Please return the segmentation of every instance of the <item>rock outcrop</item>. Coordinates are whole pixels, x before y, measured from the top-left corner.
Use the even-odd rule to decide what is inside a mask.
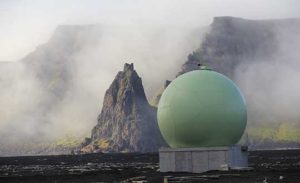
[[[199,50],[198,50],[188,55],[187,61],[181,66],[181,69],[176,76],[177,77],[183,74],[194,70],[198,70],[200,66],[200,58],[201,58],[199,54]]]
[[[142,81],[135,70],[133,64],[126,64],[124,66],[124,70],[119,72],[106,92],[104,98],[102,110],[99,116],[97,125],[93,128],[91,138],[91,143],[83,148],[83,152],[90,148],[93,151],[110,152],[148,152],[157,151],[159,147],[163,144],[163,141],[158,128],[156,117],[156,109],[150,106],[147,100],[142,83]]]
[[[293,38],[292,37],[297,35],[300,30],[300,19],[261,20],[250,20],[233,17],[215,17],[209,32],[205,37],[201,45],[200,49],[195,52],[199,55],[199,60],[201,64],[210,66],[212,69],[222,73],[235,80],[235,69],[242,64],[247,64],[257,62],[267,62],[265,61],[273,62],[278,59],[279,53],[283,47],[282,43]],[[297,40],[292,41],[297,43]]]
[[[261,59],[270,58],[273,53],[277,51],[276,32],[274,23],[279,21],[253,20],[248,20],[240,18],[230,17],[215,17],[213,23],[212,22],[210,32],[206,35],[199,51],[200,59],[200,64],[208,65],[217,71],[225,74],[231,78],[234,78],[234,71],[237,65],[243,61],[252,62]]]

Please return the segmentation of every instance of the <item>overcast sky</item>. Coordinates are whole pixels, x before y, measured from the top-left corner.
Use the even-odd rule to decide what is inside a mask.
[[[258,19],[277,18],[300,17],[300,0],[147,0],[57,0],[0,0],[0,61],[12,61],[17,60],[34,50],[36,46],[47,41],[53,32],[56,26],[60,24],[122,24],[127,25],[142,24],[166,26],[182,26],[194,24],[198,26],[209,24],[214,16],[237,16],[245,18]]]

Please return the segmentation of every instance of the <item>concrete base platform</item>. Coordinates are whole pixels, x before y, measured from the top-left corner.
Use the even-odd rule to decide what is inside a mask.
[[[248,150],[246,146],[233,146],[229,147],[212,147],[190,148],[161,148],[159,151],[159,164],[161,172],[187,172],[198,173],[205,172],[211,170],[219,170],[240,169],[248,167]]]

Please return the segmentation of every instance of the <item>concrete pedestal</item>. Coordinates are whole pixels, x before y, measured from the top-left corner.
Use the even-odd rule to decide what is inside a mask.
[[[245,168],[248,167],[248,154],[247,147],[243,146],[232,146],[230,147],[212,147],[190,148],[161,148],[159,151],[159,164],[161,172],[187,172],[198,173],[205,172],[211,170],[224,170]]]

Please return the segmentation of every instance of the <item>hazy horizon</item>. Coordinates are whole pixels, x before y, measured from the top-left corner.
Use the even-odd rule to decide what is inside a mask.
[[[62,1],[56,0],[48,1],[26,0],[2,0],[0,3],[0,51],[0,61],[15,61],[21,59],[30,52],[34,51],[37,46],[47,42],[58,25],[71,24],[77,25],[86,24],[107,24],[129,26],[136,25],[140,26],[144,24],[153,25],[188,27],[195,25],[200,26],[205,26],[211,23],[213,17],[218,16],[233,16],[251,19],[274,19],[300,17],[300,2],[296,0],[277,1],[267,0],[229,0],[225,1],[219,0],[189,0],[185,1],[175,0],[152,1],[132,0],[99,0],[101,1],[93,0],[82,1],[76,0],[68,0]]]

